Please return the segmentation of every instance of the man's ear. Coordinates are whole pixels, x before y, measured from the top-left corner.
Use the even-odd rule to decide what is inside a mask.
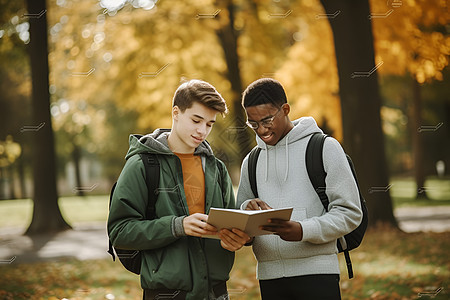
[[[178,120],[178,116],[180,112],[180,110],[178,106],[173,106],[172,111],[172,119],[174,120]]]
[[[288,103],[284,103],[282,106],[282,109],[286,117],[290,112],[290,105]]]

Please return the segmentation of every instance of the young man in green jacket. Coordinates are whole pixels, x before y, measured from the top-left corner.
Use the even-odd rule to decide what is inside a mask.
[[[214,227],[206,222],[210,207],[235,208],[235,200],[231,181],[224,164],[214,156],[209,144],[205,141],[212,128],[218,113],[224,114],[227,110],[225,101],[211,84],[198,80],[191,80],[179,86],[174,95],[172,113],[172,129],[158,129],[146,136],[130,135],[130,147],[126,157],[126,163],[119,177],[112,201],[108,221],[108,232],[114,248],[142,250],[141,285],[144,291],[144,299],[160,299],[169,295],[171,299],[228,299],[226,283],[234,261],[234,252],[242,247],[251,237],[238,229],[217,231]],[[148,197],[144,165],[138,153],[147,152],[156,154],[160,165],[160,179],[156,206],[156,219],[146,221],[145,214]],[[217,235],[220,239],[201,238],[205,235]]]

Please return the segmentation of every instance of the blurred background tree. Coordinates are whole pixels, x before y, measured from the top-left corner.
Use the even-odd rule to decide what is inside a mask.
[[[27,234],[31,235],[44,232],[56,232],[71,228],[66,222],[62,216],[58,203],[57,181],[56,176],[56,161],[54,135],[50,110],[49,76],[47,26],[47,8],[45,0],[27,0],[26,4],[28,13],[23,16],[27,16],[29,21],[29,44],[27,48],[29,55],[31,78],[31,103],[32,125],[22,129],[29,129],[33,134],[32,151],[33,191],[33,213],[31,223],[26,232]]]
[[[30,117],[30,102],[29,97],[31,85],[29,69],[29,65],[25,42],[29,39],[29,25],[26,20],[18,17],[26,12],[23,3],[15,1],[0,0],[0,24],[4,24],[0,28],[0,125],[0,140],[5,142],[8,136],[21,145],[21,154],[14,162],[9,164],[9,173],[6,177],[4,166],[1,170],[0,181],[0,199],[11,198],[9,199],[29,197],[25,182],[26,174],[29,175],[29,168],[26,172],[27,167],[31,162],[30,158],[29,135],[21,134],[20,129]],[[19,188],[16,193],[15,189],[11,189],[11,185],[7,188],[8,182],[15,186],[14,181],[17,176],[19,180]]]
[[[240,105],[240,94],[249,83],[261,77],[274,77],[284,84],[292,107],[291,119],[309,115],[314,116],[321,127],[342,142],[347,152],[354,158],[364,193],[369,203],[379,204],[381,220],[392,222],[392,208],[389,204],[389,181],[392,176],[416,176],[418,196],[426,195],[424,179],[435,174],[436,161],[450,165],[449,137],[450,101],[448,95],[449,17],[446,1],[363,1],[364,9],[349,2],[336,3],[314,0],[247,1],[239,0],[202,0],[192,3],[145,0],[116,1],[100,0],[58,0],[47,2],[50,109],[56,141],[58,186],[61,194],[83,193],[82,187],[96,187],[89,193],[108,193],[112,182],[116,180],[123,165],[130,133],[148,133],[159,127],[171,127],[170,109],[174,91],[183,80],[197,78],[206,80],[214,85],[227,101],[231,114],[217,122],[209,138],[215,152],[228,165],[233,181],[238,184],[241,160],[255,143],[254,133],[244,125],[245,115]],[[27,13],[23,2],[0,0],[2,7],[0,14],[0,79],[0,140],[5,141],[8,134],[21,146],[22,154],[11,166],[12,172],[2,171],[3,183],[14,174],[20,174],[22,186],[20,197],[32,196],[25,192],[30,177],[31,135],[19,131],[25,125],[32,125],[30,112],[31,78],[25,50],[29,45],[29,19],[22,16]],[[344,34],[337,39],[333,27],[348,21],[358,35]],[[369,71],[376,69],[366,78],[351,78],[352,72]],[[386,193],[368,193],[371,187],[386,187]],[[368,29],[373,33],[373,51],[366,52],[372,39],[364,34]],[[347,91],[355,94],[353,102],[346,100]],[[12,195],[10,185],[4,185],[5,195]],[[347,55],[346,62],[339,57],[338,52]],[[374,88],[363,88],[369,82]]]
[[[368,1],[342,1],[338,2],[326,0],[321,0],[327,15],[332,16],[339,12],[340,16],[336,18],[328,18],[332,30],[339,78],[339,91],[342,115],[343,135],[343,143],[356,165],[364,171],[359,172],[359,184],[363,194],[367,191],[373,192],[374,188],[389,186],[389,179],[386,158],[384,150],[384,138],[381,128],[381,118],[380,114],[381,102],[378,79],[377,67],[381,64],[375,61],[375,52],[373,38],[370,6]],[[397,226],[393,211],[392,201],[389,193],[376,193],[367,198],[369,217],[369,222],[373,224],[382,222]]]
[[[430,95],[426,90],[437,81],[444,81],[444,70],[448,67],[450,50],[448,3],[444,1],[411,1],[389,0],[386,4],[379,1],[373,1],[373,10],[377,12],[385,12],[390,17],[374,19],[374,35],[378,57],[385,63],[380,70],[381,74],[389,75],[383,87],[389,88],[389,81],[402,82],[397,87],[396,91],[385,98],[386,106],[401,107],[405,118],[409,120],[406,134],[412,142],[412,155],[407,159],[413,171],[417,187],[417,197],[426,198],[425,180],[426,176],[435,173],[434,165],[437,160],[447,160],[447,166],[449,157],[442,153],[432,153],[431,149],[439,149],[438,144],[439,138],[449,136],[450,132],[447,125],[439,131],[427,130],[429,125],[438,126],[446,117],[439,112],[449,111],[448,88],[446,93]],[[394,158],[392,162],[396,161],[395,156],[390,156]],[[439,91],[434,87],[432,91]],[[429,132],[433,132],[431,137]]]

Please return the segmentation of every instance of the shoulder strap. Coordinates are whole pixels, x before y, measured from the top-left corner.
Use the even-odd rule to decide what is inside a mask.
[[[140,156],[144,164],[146,174],[146,178],[145,178],[147,186],[148,192],[148,200],[146,216],[144,216],[148,219],[152,219],[156,218],[155,208],[156,200],[158,192],[160,172],[160,165],[156,154],[144,153],[139,153]]]
[[[323,166],[323,146],[324,142],[328,135],[320,133],[314,133],[309,140],[306,152],[306,164],[308,175],[326,211],[328,211],[329,200],[325,192],[326,190],[326,185],[325,181],[326,173]],[[343,250],[349,277],[349,279],[353,278],[354,274],[353,273],[352,263],[350,257],[348,249]],[[342,249],[341,243],[338,238],[337,243],[338,249]],[[347,154],[347,160],[349,157]]]
[[[305,159],[307,171],[311,182],[321,201],[326,211],[328,211],[329,200],[325,192],[326,190],[326,186],[325,181],[326,173],[323,166],[323,146],[324,142],[328,135],[320,133],[314,133],[311,137],[309,141],[307,146]]]
[[[253,193],[255,198],[258,198],[258,195],[256,181],[256,167],[257,161],[261,150],[262,149],[257,146],[255,146],[251,151],[249,155],[248,162],[248,172],[250,184]]]

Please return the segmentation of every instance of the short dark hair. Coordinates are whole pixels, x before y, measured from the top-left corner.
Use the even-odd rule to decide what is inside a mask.
[[[227,106],[225,101],[219,92],[210,84],[204,81],[194,79],[183,83],[178,87],[174,95],[173,100],[173,106],[178,106],[182,112],[191,107],[192,107],[193,103],[197,102],[217,111],[225,115],[228,111]]]
[[[274,79],[270,78],[262,78],[255,81],[248,86],[242,95],[242,105],[244,108],[268,103],[274,105],[275,107],[279,107],[285,103],[287,103],[287,99],[285,91],[281,83]]]

